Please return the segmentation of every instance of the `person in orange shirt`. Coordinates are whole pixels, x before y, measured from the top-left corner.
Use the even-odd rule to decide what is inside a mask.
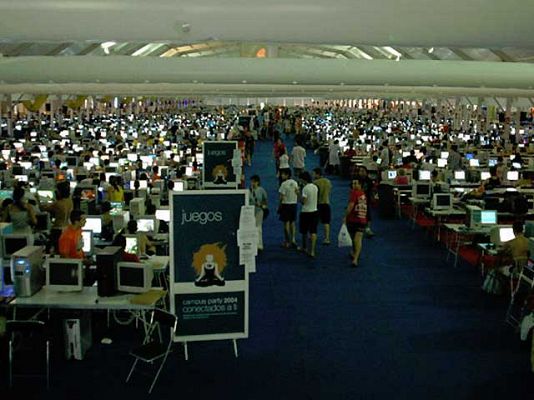
[[[79,210],[75,209],[70,214],[70,223],[63,231],[58,241],[59,254],[60,254],[62,258],[85,259],[83,251],[82,229],[86,221],[85,215]]]

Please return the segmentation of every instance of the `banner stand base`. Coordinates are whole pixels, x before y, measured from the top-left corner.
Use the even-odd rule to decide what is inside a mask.
[[[235,358],[238,358],[238,353],[237,340],[235,339],[233,339],[233,343],[234,351]]]
[[[184,351],[184,355],[185,361],[188,361],[189,359],[188,346],[188,342],[183,342]],[[235,339],[232,340],[235,358],[238,358],[239,355],[238,352],[237,340]]]

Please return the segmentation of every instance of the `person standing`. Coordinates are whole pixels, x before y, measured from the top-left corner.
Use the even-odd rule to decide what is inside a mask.
[[[352,267],[356,268],[359,264],[359,259],[362,248],[362,241],[367,222],[367,200],[358,177],[352,181],[352,189],[350,195],[348,204],[345,212],[344,221],[346,225],[353,242],[352,263]]]
[[[56,252],[58,248],[58,241],[64,228],[69,224],[69,220],[70,214],[74,208],[72,199],[70,195],[70,187],[69,182],[65,181],[57,184],[56,191],[56,201],[50,204],[40,204],[38,195],[36,198],[41,210],[51,213],[53,217],[53,221],[48,244],[48,250],[53,248]]]
[[[34,210],[24,199],[25,195],[25,191],[23,187],[18,184],[14,189],[12,197],[14,201],[5,208],[2,220],[4,222],[11,222],[13,233],[32,233],[32,226],[36,225],[37,221]]]
[[[282,182],[279,189],[279,199],[280,203],[279,208],[279,218],[282,223],[283,221],[284,229],[284,241],[282,245],[284,248],[297,247],[296,242],[296,217],[298,197],[298,185],[296,181],[291,178],[291,171],[288,169],[280,171]]]
[[[339,155],[341,150],[339,145],[339,141],[336,139],[329,147],[329,164],[332,169],[332,173],[336,175],[339,173],[340,159]]]
[[[304,147],[302,146],[300,138],[296,138],[296,143],[292,150],[291,155],[291,161],[293,168],[293,172],[294,176],[299,177],[302,172],[304,171],[305,167],[305,163],[306,151]]]
[[[281,138],[279,136],[275,141],[274,145],[273,146],[273,158],[275,159],[276,167],[276,172],[278,173],[280,166],[280,157],[281,155],[286,153],[286,147]]]
[[[330,245],[330,227],[331,219],[330,196],[332,185],[329,179],[323,177],[321,168],[318,167],[313,170],[314,179],[313,183],[317,186],[319,191],[318,196],[317,204],[319,220],[324,227],[324,236],[323,245]]]
[[[251,184],[250,188],[249,205],[255,205],[255,212],[256,226],[258,230],[258,250],[263,251],[262,226],[264,218],[264,210],[268,208],[267,199],[267,194],[265,190],[261,185],[260,178],[258,175],[253,175],[250,179]]]
[[[312,183],[312,179],[310,173],[306,171],[301,173],[300,178],[304,185],[302,189],[301,198],[302,206],[299,221],[299,231],[302,236],[302,246],[300,250],[307,253],[311,258],[315,257],[317,236],[318,214],[317,206],[318,194],[318,187]],[[310,245],[308,250],[308,234],[310,238]]]

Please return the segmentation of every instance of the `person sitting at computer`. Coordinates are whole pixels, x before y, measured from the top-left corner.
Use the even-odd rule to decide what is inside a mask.
[[[58,252],[62,258],[82,259],[86,265],[90,262],[85,259],[85,255],[83,251],[83,246],[82,229],[87,219],[81,210],[75,209],[70,214],[70,223],[63,231],[58,241]]]
[[[51,248],[58,249],[58,241],[64,228],[69,224],[69,216],[73,209],[73,202],[70,193],[70,186],[68,182],[64,181],[57,184],[56,191],[56,200],[50,204],[41,204],[39,201],[39,196],[36,196],[37,201],[41,210],[51,213],[53,217],[53,221],[50,233],[48,251]]]
[[[2,221],[5,222],[11,222],[13,233],[32,233],[32,226],[36,225],[37,221],[33,207],[32,207],[24,201],[25,191],[23,187],[18,185],[14,188],[12,197],[13,199],[13,203],[8,205],[3,214]]]
[[[490,169],[490,178],[485,182],[484,183],[484,188],[487,190],[492,190],[497,187],[501,186],[502,182],[498,175],[498,167],[493,165]]]
[[[138,232],[138,228],[137,221],[133,220],[129,220],[126,230],[128,234],[138,234],[138,243],[141,256],[142,255],[155,255],[156,251],[155,245],[148,239],[147,235],[143,232]]]
[[[112,241],[115,234],[113,224],[113,219],[110,213],[112,208],[110,202],[106,201],[102,203],[101,208],[102,230],[100,236],[105,241]]]
[[[109,185],[107,189],[107,197],[110,202],[124,202],[124,192],[122,186],[122,178],[119,176],[111,176],[109,180]]]
[[[408,185],[409,183],[409,178],[406,174],[405,170],[402,168],[401,167],[398,171],[398,173],[393,182],[396,185]]]
[[[112,246],[117,246],[123,248],[122,261],[127,262],[137,262],[137,263],[141,262],[139,258],[136,254],[130,253],[126,251],[126,246],[127,244],[126,239],[122,233],[122,232],[117,235],[113,241]]]
[[[505,243],[503,249],[498,254],[500,257],[500,262],[501,268],[498,270],[505,275],[510,275],[510,271],[517,274],[520,272],[517,268],[522,268],[529,256],[529,239],[526,238],[523,233],[523,221],[515,221],[513,224],[513,230],[515,238],[506,242]]]

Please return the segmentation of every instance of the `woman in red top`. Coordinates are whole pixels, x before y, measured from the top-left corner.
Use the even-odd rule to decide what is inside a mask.
[[[274,144],[273,149],[273,157],[275,158],[276,166],[276,172],[278,173],[280,162],[280,156],[286,152],[286,148],[281,138],[277,138],[277,139]]]
[[[362,188],[362,184],[358,178],[352,181],[352,189],[350,194],[349,201],[345,214],[344,221],[346,223],[348,230],[353,242],[352,263],[352,267],[358,267],[360,252],[361,254],[363,236],[367,223],[367,201],[365,193]]]

